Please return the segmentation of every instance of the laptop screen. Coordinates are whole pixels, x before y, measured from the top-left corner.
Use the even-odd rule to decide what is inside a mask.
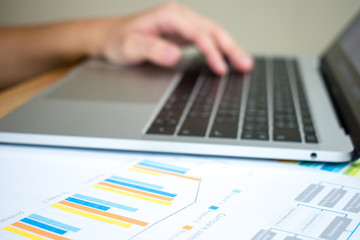
[[[354,106],[355,113],[358,120],[360,119],[360,81],[359,77],[360,73],[360,17],[355,20],[355,21],[346,33],[341,37],[340,41],[340,46],[345,55],[351,64],[356,73],[351,73],[346,67],[344,63],[339,59],[339,67],[345,81],[343,85],[342,85],[345,95],[348,99],[349,103]]]
[[[328,86],[342,121],[350,134],[355,145],[357,152],[360,153],[360,46],[360,13],[359,13],[345,31],[323,56],[322,69],[327,81]]]
[[[359,74],[360,70],[360,49],[359,45],[360,41],[360,18],[357,18],[348,31],[341,37],[340,41],[340,45],[342,49],[348,58],[354,65],[354,66]]]

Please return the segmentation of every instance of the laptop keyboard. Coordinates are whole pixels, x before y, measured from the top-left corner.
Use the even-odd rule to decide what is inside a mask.
[[[146,133],[151,134],[217,138],[268,141],[281,141],[314,143],[318,142],[307,101],[297,63],[295,60],[277,58],[273,59],[265,58],[256,58],[255,66],[251,74],[245,75],[231,69],[226,77],[220,77],[212,73],[202,59],[198,59],[186,70],[177,86],[167,100],[149,128]],[[245,81],[249,81],[245,90]]]

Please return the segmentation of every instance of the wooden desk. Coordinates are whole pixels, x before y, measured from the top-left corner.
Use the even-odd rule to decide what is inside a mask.
[[[15,86],[0,92],[0,118],[4,117],[7,114],[21,105],[52,84],[56,83],[63,76],[74,66],[70,65],[65,67],[52,71],[28,80]]]

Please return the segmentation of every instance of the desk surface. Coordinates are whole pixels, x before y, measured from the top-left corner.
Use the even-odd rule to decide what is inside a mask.
[[[1,118],[30,99],[42,90],[49,86],[57,81],[70,70],[71,66],[67,66],[31,79],[15,86],[0,92],[0,118]]]

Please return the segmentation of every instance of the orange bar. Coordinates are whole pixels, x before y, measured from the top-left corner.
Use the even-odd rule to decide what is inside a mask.
[[[152,168],[148,167],[141,166],[137,165],[136,165],[132,167],[137,168],[149,171],[160,173],[171,175],[184,178],[193,180],[200,181],[200,178],[197,178],[184,175],[176,173],[166,171]]]
[[[186,225],[182,228],[186,230],[190,230],[194,227],[187,225]]]
[[[16,222],[16,223],[11,224],[16,227],[33,233],[46,237],[53,239],[60,240],[69,240],[71,239],[67,238],[51,233],[48,232],[37,228],[20,222]]]
[[[69,202],[65,200],[63,200],[59,202],[60,204],[75,208],[81,210],[99,215],[126,222],[135,224],[140,226],[144,226],[148,225],[148,223],[137,220],[130,218],[107,212],[102,211],[97,209],[95,209],[77,204],[75,203]]]
[[[172,201],[173,199],[173,198],[160,195],[156,194],[150,193],[143,191],[130,188],[121,186],[115,184],[104,182],[99,182],[98,184],[102,185],[107,186],[118,189],[143,195],[155,198],[167,201]]]

